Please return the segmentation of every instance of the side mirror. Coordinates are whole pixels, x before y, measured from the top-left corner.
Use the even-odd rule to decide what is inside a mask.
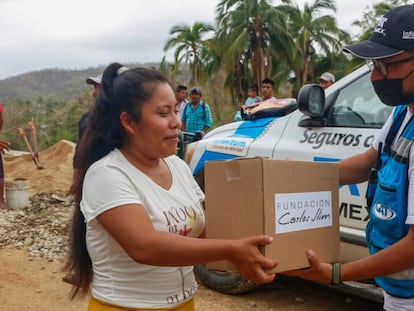
[[[316,84],[307,84],[303,85],[299,91],[298,98],[298,109],[303,113],[308,116],[312,118],[322,118],[325,106],[325,94],[323,88]]]

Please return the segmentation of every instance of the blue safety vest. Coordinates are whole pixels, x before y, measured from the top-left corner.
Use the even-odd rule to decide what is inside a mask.
[[[391,147],[391,142],[385,142],[385,146],[381,153],[381,167],[378,173],[378,182],[372,204],[370,208],[370,220],[366,229],[366,236],[370,253],[373,254],[395,243],[404,237],[408,233],[409,227],[405,222],[407,217],[408,179],[408,170],[410,150],[414,140],[414,123],[411,118],[396,141]],[[405,298],[414,297],[414,269],[410,269],[391,275],[375,278],[376,283],[380,286],[388,293],[393,296]],[[405,104],[397,107],[393,115],[393,124],[390,130],[396,132],[400,126],[406,114],[408,108]]]

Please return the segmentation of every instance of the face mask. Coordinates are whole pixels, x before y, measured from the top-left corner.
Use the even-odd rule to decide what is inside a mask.
[[[414,93],[403,95],[402,92],[403,82],[413,71],[411,72],[401,79],[391,79],[377,80],[371,81],[374,88],[375,92],[384,104],[390,106],[394,106],[408,104],[414,101]]]

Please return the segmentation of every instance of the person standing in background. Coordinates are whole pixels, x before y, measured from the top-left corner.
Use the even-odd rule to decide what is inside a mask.
[[[335,83],[335,77],[332,73],[328,72],[324,72],[320,77],[319,82],[320,86],[324,89],[328,88],[330,86]]]
[[[182,115],[185,108],[188,103],[188,102],[186,98],[188,94],[187,91],[187,87],[183,85],[178,85],[176,88],[175,95],[177,102],[178,113],[177,114],[180,120],[181,120]]]
[[[102,74],[101,74],[95,77],[90,77],[86,79],[86,83],[89,85],[93,86],[92,96],[93,96],[95,102],[97,98],[98,97],[101,85]],[[79,142],[84,132],[90,116],[91,112],[92,111],[86,111],[82,116],[79,122],[78,127],[78,142]]]
[[[74,155],[73,160],[73,168],[74,170],[72,180],[72,184],[70,189],[70,193],[73,194],[75,181],[78,175],[78,162],[79,162],[77,150],[78,150],[78,145],[84,133],[90,117],[91,111],[89,110],[82,115],[79,121],[78,126],[78,137]],[[95,101],[99,94],[101,84],[102,74],[95,77],[90,77],[86,79],[86,84],[93,86],[92,95]]]
[[[181,119],[182,123],[182,130],[192,133],[196,133],[197,131],[201,131],[205,133],[213,127],[213,121],[211,112],[210,108],[207,103],[206,103],[201,100],[202,92],[200,87],[193,87],[190,92],[191,102],[187,104],[185,108]]]

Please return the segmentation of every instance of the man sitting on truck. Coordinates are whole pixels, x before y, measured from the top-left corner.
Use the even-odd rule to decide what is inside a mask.
[[[263,102],[267,102],[270,101],[270,102],[274,101],[275,102],[277,100],[275,96],[273,95],[275,82],[271,79],[267,78],[263,80],[261,84],[261,91],[263,99],[262,103]]]

